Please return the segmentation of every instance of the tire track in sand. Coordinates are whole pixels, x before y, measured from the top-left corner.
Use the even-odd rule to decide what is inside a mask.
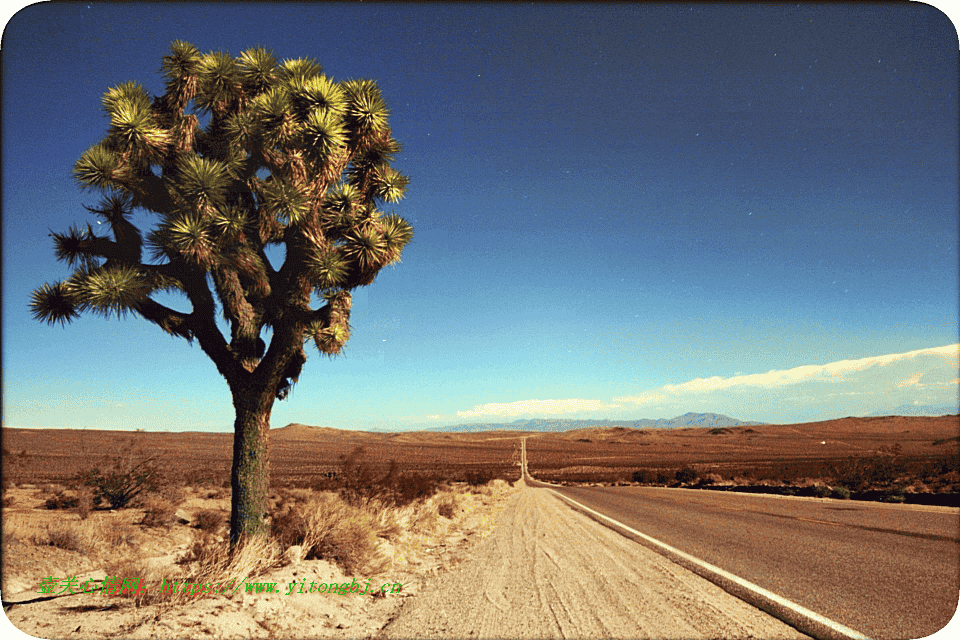
[[[379,634],[383,638],[578,638],[601,637],[636,638],[799,638],[805,635],[740,600],[711,583],[567,507],[548,491],[524,485],[504,510],[493,534],[477,546],[472,556],[455,571],[442,575],[403,607],[398,617]]]

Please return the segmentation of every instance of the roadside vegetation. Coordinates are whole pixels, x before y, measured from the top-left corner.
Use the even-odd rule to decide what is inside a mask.
[[[82,470],[58,482],[35,485],[4,480],[3,556],[5,580],[18,575],[20,588],[4,589],[5,594],[36,588],[41,578],[67,570],[76,575],[99,570],[102,575],[141,578],[148,591],[120,598],[133,607],[157,606],[157,616],[184,599],[158,592],[162,578],[174,575],[187,582],[217,582],[227,575],[238,580],[309,560],[327,560],[348,576],[374,576],[409,569],[406,559],[420,557],[464,528],[475,512],[503,499],[512,489],[509,482],[488,472],[453,467],[428,473],[406,470],[396,462],[379,463],[361,446],[342,457],[338,470],[325,476],[321,487],[297,487],[281,478],[269,495],[266,534],[247,540],[231,554],[229,539],[229,493],[227,480],[213,477],[192,486],[183,482],[184,475],[165,467],[162,460],[128,443],[108,463]]]
[[[637,467],[538,469],[531,463],[531,471],[539,480],[564,484],[646,485],[842,499],[869,500],[897,503],[929,504],[960,507],[960,456],[952,452],[928,456],[904,456],[900,444],[884,445],[866,455],[831,459],[785,460],[749,463],[694,463],[675,466],[641,466]]]
[[[551,482],[574,484],[643,485],[777,494],[839,499],[875,500],[960,507],[960,415],[932,417],[890,416],[839,419],[805,424],[637,430],[619,427],[591,429],[527,439],[528,466],[535,478]]]

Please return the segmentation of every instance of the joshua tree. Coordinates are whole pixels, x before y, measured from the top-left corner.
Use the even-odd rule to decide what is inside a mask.
[[[75,268],[69,279],[39,287],[32,295],[31,310],[37,320],[64,325],[86,311],[105,316],[135,314],[192,343],[195,339],[229,385],[235,410],[230,543],[263,531],[267,503],[269,418],[274,401],[285,399],[306,360],[305,343],[310,339],[322,354],[338,354],[350,336],[351,290],[371,283],[382,267],[397,262],[412,236],[412,227],[398,216],[381,212],[378,206],[400,200],[410,180],[390,166],[400,148],[388,125],[388,111],[374,80],[332,81],[313,59],[278,61],[264,48],[249,49],[236,58],[222,52],[203,54],[191,44],[177,41],[161,62],[166,84],[164,95],[151,98],[138,82],[131,82],[108,89],[101,102],[111,122],[106,137],[81,155],[72,172],[80,186],[103,194],[99,206],[86,208],[101,219],[109,233],[99,236],[90,224],[53,234],[56,258]],[[167,307],[152,297],[163,290],[184,294],[193,309],[187,313]],[[156,224],[144,234],[129,218],[135,210],[156,216]],[[269,246],[283,247],[283,265],[272,265],[266,254]],[[260,337],[266,327],[272,331],[269,345]],[[218,307],[225,323],[218,327]]]

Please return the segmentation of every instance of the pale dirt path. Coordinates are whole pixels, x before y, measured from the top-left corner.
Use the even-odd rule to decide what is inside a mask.
[[[494,533],[476,548],[472,556],[455,571],[443,575],[404,605],[398,617],[379,634],[383,638],[578,638],[605,637],[628,638],[805,638],[796,630],[737,599],[707,581],[567,507],[546,490],[523,486],[506,508]]]

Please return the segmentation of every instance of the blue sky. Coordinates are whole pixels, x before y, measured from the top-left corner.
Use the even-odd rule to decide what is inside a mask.
[[[414,224],[415,236],[399,263],[355,295],[352,337],[343,355],[332,360],[313,351],[290,398],[273,406],[272,426],[295,422],[344,428],[400,428],[536,417],[657,418],[708,410],[747,420],[797,422],[871,413],[909,404],[955,407],[958,400],[958,37],[949,17],[928,5],[464,4],[100,4],[33,4],[11,18],[3,35],[3,425],[8,426],[167,430],[230,430],[234,418],[227,386],[200,348],[163,334],[146,320],[85,317],[64,328],[36,323],[27,309],[32,289],[70,275],[55,259],[49,233],[94,220],[81,206],[97,202],[72,182],[72,164],[108,129],[99,98],[108,87],[134,79],[156,94],[163,89],[158,65],[174,39],[187,40],[205,52],[269,46],[279,58],[315,57],[333,79],[376,78],[390,108],[394,135],[405,146],[395,165],[412,179],[406,199],[390,208]]]

